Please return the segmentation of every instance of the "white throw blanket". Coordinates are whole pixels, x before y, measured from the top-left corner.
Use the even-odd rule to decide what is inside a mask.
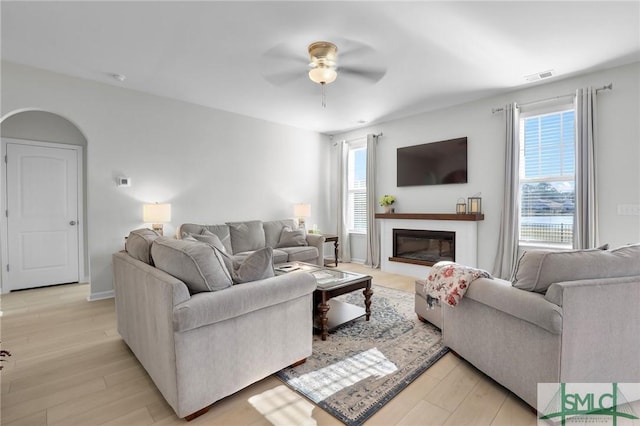
[[[483,270],[462,265],[449,261],[442,261],[433,265],[426,280],[425,287],[425,292],[430,309],[436,300],[453,307],[457,305],[459,301],[464,295],[472,281],[478,278],[492,278],[490,274]]]

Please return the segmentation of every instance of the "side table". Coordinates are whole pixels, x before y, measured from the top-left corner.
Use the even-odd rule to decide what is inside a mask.
[[[339,238],[337,235],[333,234],[322,234],[325,238],[325,242],[333,242],[334,244],[335,266],[337,267],[338,265],[339,249]],[[325,262],[325,266],[329,266],[326,261]]]

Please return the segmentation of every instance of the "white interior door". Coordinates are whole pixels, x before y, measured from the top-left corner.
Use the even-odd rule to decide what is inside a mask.
[[[7,265],[8,290],[29,288],[55,284],[75,282],[79,281],[78,202],[78,151],[71,149],[9,143],[6,145],[7,161],[6,168],[8,247]]]

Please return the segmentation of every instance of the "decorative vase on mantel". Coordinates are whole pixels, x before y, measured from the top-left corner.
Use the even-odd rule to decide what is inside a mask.
[[[395,212],[391,206],[396,200],[394,196],[389,195],[386,195],[382,196],[378,204],[384,208],[384,213],[387,214]]]

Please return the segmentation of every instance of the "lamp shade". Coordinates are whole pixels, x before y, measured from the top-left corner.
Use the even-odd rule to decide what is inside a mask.
[[[294,207],[294,217],[303,218],[312,216],[311,215],[311,209],[310,204],[301,203],[299,204],[295,204]]]
[[[159,204],[145,204],[143,207],[143,221],[146,223],[165,223],[171,221],[171,204]]]

